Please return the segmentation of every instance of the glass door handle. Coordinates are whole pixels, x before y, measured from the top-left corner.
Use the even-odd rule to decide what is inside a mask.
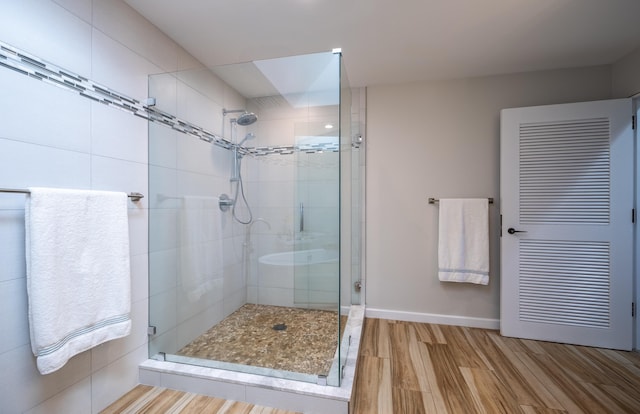
[[[299,223],[299,231],[302,232],[304,231],[304,206],[302,202],[300,202],[299,207],[299,216],[300,214]]]

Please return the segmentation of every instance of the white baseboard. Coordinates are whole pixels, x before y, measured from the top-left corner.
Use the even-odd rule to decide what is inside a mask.
[[[366,307],[365,312],[366,317],[394,320],[438,324],[460,326],[488,329],[494,329],[496,330],[500,328],[500,319],[479,318],[464,316],[433,314],[412,312],[378,309]]]

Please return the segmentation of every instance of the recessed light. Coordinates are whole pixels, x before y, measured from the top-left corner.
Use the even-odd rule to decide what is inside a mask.
[[[332,129],[333,127],[333,125],[331,124],[327,124],[323,127],[325,127],[325,129]]]

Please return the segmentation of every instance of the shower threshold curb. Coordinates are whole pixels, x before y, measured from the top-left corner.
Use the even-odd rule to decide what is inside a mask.
[[[344,376],[340,387],[316,384],[292,380],[212,368],[148,359],[139,366],[140,383],[185,391],[272,407],[309,413],[347,413],[353,387],[364,317],[364,305],[351,305],[343,338],[351,338],[351,345],[347,354]]]

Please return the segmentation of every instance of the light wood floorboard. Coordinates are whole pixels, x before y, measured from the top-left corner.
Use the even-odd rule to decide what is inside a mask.
[[[364,329],[351,413],[355,414],[470,413],[538,414],[543,413],[640,413],[640,355],[635,353],[503,337],[496,331],[471,328],[375,319],[366,319]],[[380,395],[392,399],[381,404]],[[387,369],[379,369],[389,364]]]
[[[101,412],[102,414],[204,414],[301,414],[296,412],[259,406],[243,402],[228,400],[168,389],[143,385],[139,385]]]
[[[364,327],[350,412],[354,414],[418,414],[423,413],[456,414],[484,413],[525,414],[601,413],[611,414],[640,413],[640,355],[636,353],[503,337],[496,331],[470,328],[366,318]],[[102,413],[170,413],[287,414],[291,412],[149,386],[140,385],[107,408]]]

